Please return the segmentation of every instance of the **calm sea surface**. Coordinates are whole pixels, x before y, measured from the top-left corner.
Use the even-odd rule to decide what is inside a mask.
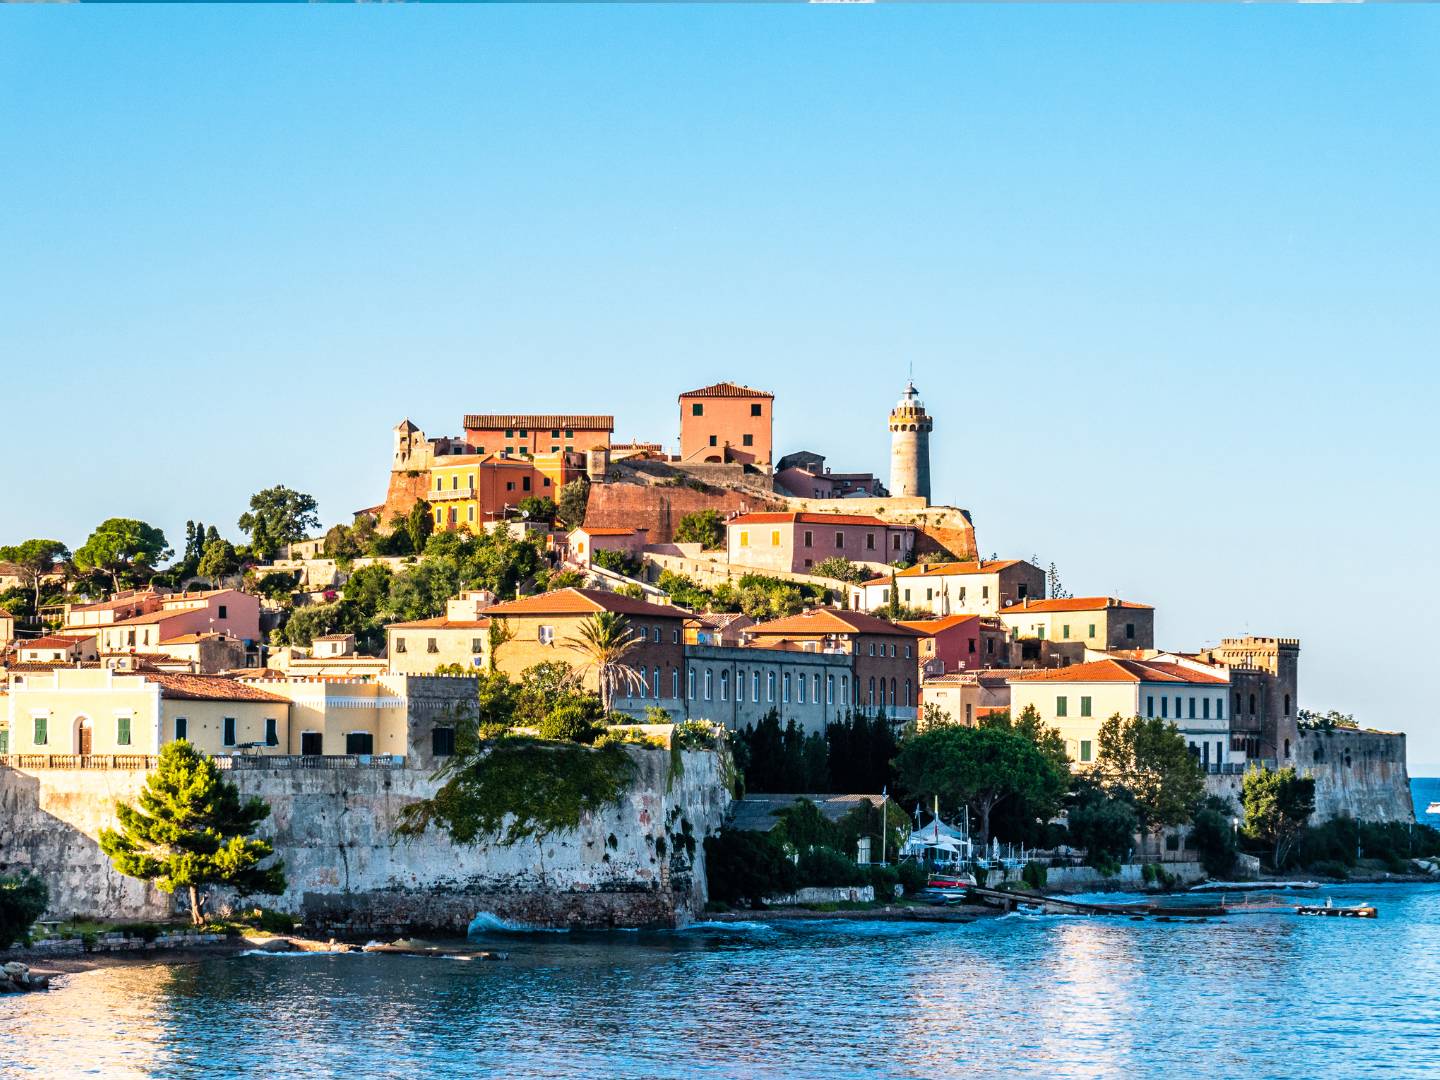
[[[762,1076],[766,1077],[1173,1076],[1225,1077],[1434,1076],[1440,1073],[1440,886],[1342,886],[1313,896],[1379,904],[1378,922],[1257,913],[1197,924],[1014,915],[962,925],[829,922],[699,927],[672,933],[503,935],[492,940],[512,958],[492,963],[368,955],[239,956],[187,965],[104,969],[71,976],[63,990],[0,1001],[0,1076],[541,1077]]]

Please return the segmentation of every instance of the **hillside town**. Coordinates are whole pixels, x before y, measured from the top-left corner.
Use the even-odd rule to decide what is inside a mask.
[[[281,486],[258,491],[237,521],[236,543],[215,526],[191,520],[178,552],[152,523],[110,518],[73,551],[60,540],[28,539],[0,548],[0,767],[43,777],[108,769],[144,777],[177,744],[211,757],[231,771],[381,769],[408,772],[432,818],[445,819],[430,781],[462,757],[483,773],[486,740],[508,734],[594,746],[621,740],[679,748],[718,745],[739,776],[697,795],[707,813],[676,807],[627,880],[687,890],[695,841],[677,851],[672,829],[707,821],[702,835],[776,825],[774,792],[807,792],[822,814],[882,812],[893,784],[920,828],[925,800],[935,841],[912,840],[919,860],[1004,840],[1109,869],[1165,836],[1181,858],[1200,805],[1227,847],[1248,776],[1308,777],[1316,819],[1410,820],[1403,736],[1301,711],[1298,639],[1223,633],[1210,643],[1165,641],[1153,596],[1072,595],[1039,559],[983,554],[969,510],[932,503],[931,415],[912,381],[884,417],[892,443],[888,474],[833,470],[819,451],[776,448],[774,395],[724,381],[678,394],[678,441],[617,440],[612,416],[535,413],[466,414],[459,435],[430,436],[406,419],[396,425],[384,499],[322,532],[316,497]],[[955,761],[981,765],[963,787],[952,781],[960,767],[921,760],[957,730],[978,733]],[[43,780],[39,797],[92,807],[83,835],[108,813],[104,802]],[[1155,730],[1174,740],[1184,768],[1140,761]],[[334,858],[322,858],[313,872],[299,907],[334,886]],[[996,737],[1025,744],[1020,765],[983,764]],[[1138,795],[1152,769],[1174,772],[1182,794]],[[873,823],[855,858],[868,865],[883,842]],[[359,799],[358,780],[342,780],[326,797]],[[840,885],[853,868],[800,876]],[[325,829],[294,842],[304,851],[329,842]],[[0,842],[0,871],[26,868]],[[711,868],[711,894],[724,892],[724,872]],[[690,765],[719,778],[731,765]],[[295,792],[271,773],[267,792]]]
[[[1059,731],[1074,763],[1091,761],[1101,721],[1115,712],[1172,719],[1207,772],[1241,774],[1249,763],[1290,764],[1296,761],[1299,641],[1278,637],[1224,637],[1204,648],[1171,649],[1156,639],[1156,609],[1148,599],[1056,593],[1057,576],[1022,558],[981,558],[969,511],[930,502],[929,438],[934,423],[912,382],[887,417],[892,446],[888,480],[867,472],[834,472],[815,451],[775,452],[773,394],[731,382],[680,393],[678,454],[658,442],[616,441],[610,415],[466,414],[460,436],[430,437],[407,420],[397,425],[385,500],[323,536],[282,536],[265,559],[264,518],[243,567],[233,547],[221,572],[139,582],[86,599],[95,584],[61,556],[44,566],[0,565],[0,589],[41,599],[39,610],[0,610],[5,710],[0,710],[0,754],[156,754],[163,741],[183,735],[215,754],[243,747],[264,754],[388,753],[405,741],[350,705],[334,716],[292,715],[295,701],[314,680],[377,686],[443,670],[498,670],[513,676],[558,655],[584,619],[599,611],[625,616],[646,643],[635,657],[641,678],[626,686],[614,707],[639,718],[652,708],[741,729],[773,708],[808,732],[852,708],[893,720],[973,724],[1014,701]],[[498,535],[533,548],[533,570],[503,592],[478,587],[435,599],[423,618],[396,620],[369,634],[344,626],[357,587],[416,566],[417,554],[371,555],[359,541],[409,530],[431,550],[437,537]],[[224,720],[171,719],[173,700],[202,702]],[[83,689],[92,706],[77,720],[66,696]],[[310,632],[283,632],[312,612],[323,616]],[[229,542],[200,541],[202,559]],[[140,709],[136,688],[157,700]]]

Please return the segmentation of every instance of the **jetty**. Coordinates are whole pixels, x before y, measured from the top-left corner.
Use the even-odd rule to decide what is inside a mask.
[[[1012,911],[1023,909],[1045,914],[1091,915],[1159,916],[1181,918],[1205,918],[1222,916],[1228,913],[1224,905],[1212,904],[1171,905],[1145,901],[1137,903],[1097,903],[1065,899],[1032,892],[992,889],[976,886],[966,886],[967,896],[976,898],[985,903]]]

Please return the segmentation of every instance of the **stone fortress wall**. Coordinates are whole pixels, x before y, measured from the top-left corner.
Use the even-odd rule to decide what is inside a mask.
[[[480,912],[535,927],[675,926],[704,909],[703,838],[719,828],[732,797],[726,784],[728,761],[715,751],[683,751],[674,758],[668,749],[627,748],[637,762],[635,782],[621,803],[584,820],[578,830],[537,842],[459,846],[435,829],[412,841],[394,836],[400,808],[436,790],[430,770],[400,767],[301,768],[290,766],[235,769],[228,774],[246,795],[259,795],[273,807],[262,830],[285,863],[289,887],[281,897],[259,897],[254,902],[304,917],[310,926],[359,933],[426,927],[462,934]],[[147,776],[143,770],[69,769],[22,770],[0,766],[0,872],[35,871],[51,890],[50,915],[111,920],[170,918],[176,902],[159,890],[115,873],[96,842],[101,827],[115,826],[114,802],[135,800]],[[692,860],[685,839],[686,828],[695,841]]]

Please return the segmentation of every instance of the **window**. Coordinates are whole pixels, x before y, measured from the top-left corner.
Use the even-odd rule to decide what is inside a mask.
[[[435,512],[435,519],[437,524],[443,524],[443,508],[437,508]]]
[[[453,727],[434,727],[432,731],[432,755],[439,757],[453,756],[455,752],[455,731]]]
[[[748,433],[742,434],[742,445],[748,447],[753,446],[753,435]]]
[[[907,660],[912,658],[912,646],[907,643],[904,649],[904,656]],[[973,640],[972,642],[972,652],[973,650]]]
[[[1182,699],[1177,695],[1175,699],[1175,717],[1177,720],[1181,718],[1182,714]]]
[[[527,476],[522,478],[522,490],[529,491],[532,489],[531,478]]]
[[[435,485],[435,489],[439,491],[443,489],[443,477],[436,477]]]
[[[1196,718],[1196,698],[1192,696],[1189,700],[1189,708],[1188,715],[1190,719]]]
[[[265,746],[272,747],[278,746],[279,742],[278,737],[278,720],[274,717],[267,717],[265,720]]]
[[[403,637],[397,637],[394,639],[395,643],[395,652],[398,654],[403,654],[407,652],[406,639]]]
[[[236,743],[236,719],[233,717],[224,717],[223,721],[222,744],[226,746],[234,746]]]
[[[806,698],[806,677],[803,673],[798,676],[797,683],[797,704],[805,704]]]
[[[677,645],[680,641],[680,632],[679,627],[672,629],[672,643]]]
[[[838,531],[835,535],[835,547],[838,549],[843,549],[844,545],[844,534]]]
[[[709,446],[718,446],[718,437],[713,434],[709,436]]]
[[[468,507],[468,520],[473,523],[475,519],[475,508],[472,504],[472,506]]]
[[[1224,719],[1224,697],[1216,698],[1216,719]]]
[[[697,417],[703,415],[703,403],[695,402],[692,405],[692,411],[691,415]]]
[[[1080,717],[1088,717],[1092,716],[1092,698],[1089,696],[1082,696],[1080,699]]]
[[[175,740],[182,740],[187,738],[188,726],[188,720],[184,717],[175,717],[173,724],[174,734],[173,736]]]
[[[218,618],[223,619],[227,618],[227,605],[218,605]],[[148,630],[147,632],[147,641],[148,639]]]
[[[790,672],[784,672],[782,682],[782,703],[789,704],[791,700],[792,681]]]
[[[806,549],[812,547],[813,543],[813,532],[809,530],[806,530],[803,535],[803,545]]]
[[[867,533],[866,538],[866,546],[867,550],[875,550],[875,537],[873,533]]]
[[[1289,717],[1291,710],[1291,698],[1288,693],[1284,695],[1284,715]]]
[[[484,644],[484,639],[480,638],[472,638],[471,647],[472,654],[477,655],[481,654],[483,652]]]
[[[514,429],[505,429],[504,435],[506,439],[512,439],[514,436]]]
[[[834,703],[835,679],[833,675],[826,675],[826,690],[825,703],[829,705]]]
[[[771,535],[771,546],[780,546],[780,532],[777,530],[772,530]]]
[[[712,670],[707,668],[704,673],[703,685],[704,691],[704,700],[708,701],[712,699],[713,691],[713,674]]]
[[[551,438],[556,439],[560,438],[560,429],[551,429]]]
[[[518,429],[518,434],[520,438],[524,438],[528,436],[528,429],[524,428]]]
[[[1125,634],[1127,640],[1133,640],[1135,637],[1135,627],[1133,623],[1126,623]]]
[[[1055,713],[1056,717],[1066,717],[1068,714],[1068,701],[1066,696],[1058,696],[1056,699],[1056,706]]]
[[[1205,698],[1202,705],[1203,711],[1203,719],[1210,719],[1211,700],[1209,698]]]
[[[671,697],[679,699],[680,694],[680,674],[679,669],[672,669],[671,688]]]
[[[1168,718],[1168,698],[1163,696],[1160,699],[1161,712],[1160,714],[1162,718]]]
[[[812,701],[818,705],[821,700],[821,676],[817,673],[813,675],[812,688]]]
[[[775,700],[776,682],[775,673],[772,671],[767,672],[766,683],[766,701],[772,704]]]
[[[33,741],[35,745],[39,746],[48,744],[48,716],[38,716],[33,718],[34,732],[34,736]]]
[[[911,679],[907,678],[905,682],[905,699],[903,704],[907,708],[911,706],[912,700],[912,692],[913,688]]]
[[[982,600],[988,601],[990,594],[990,589],[988,585],[982,587]]]
[[[891,643],[888,648],[888,653],[891,658],[894,658],[896,655],[896,648],[895,644]]]
[[[729,701],[730,677],[729,669],[721,671],[720,686],[720,700],[723,702]]]
[[[1252,693],[1249,697],[1249,711],[1252,716],[1256,713],[1256,695]]]
[[[653,668],[651,684],[651,696],[657,700],[661,698],[661,669],[657,666]]]
[[[850,683],[850,679],[848,675],[841,675],[841,700],[849,703],[851,692]]]
[[[427,639],[427,653],[432,654],[436,654],[439,652],[437,639],[432,637]]]
[[[876,647],[875,642],[871,641],[869,644],[869,655],[873,657],[876,655]]]
[[[1069,639],[1070,635],[1070,624],[1062,624],[1062,639]]]
[[[1089,624],[1087,637],[1091,639],[1095,638],[1096,634],[1096,624]]]
[[[1238,715],[1241,711],[1241,694],[1237,691],[1234,696],[1234,705],[1233,714]]]
[[[346,734],[346,747],[345,754],[350,755],[368,755],[373,754],[373,734],[366,732],[351,732]]]
[[[1079,760],[1083,763],[1089,763],[1092,759],[1092,740],[1080,740],[1080,756]]]
[[[656,643],[661,643],[662,639],[662,627],[657,625],[653,627],[652,641]]]
[[[739,546],[744,547],[749,547],[749,541],[748,532],[742,530],[739,534]]]
[[[750,415],[753,417],[758,417],[762,415],[762,406],[758,403],[752,403],[750,406]]]
[[[901,534],[894,534],[892,548],[897,551],[901,549]]]
[[[131,744],[131,717],[127,716],[121,716],[116,718],[116,745],[127,746]]]
[[[540,644],[545,645],[553,645],[555,629],[553,625],[540,625],[537,630],[537,639]]]
[[[695,700],[696,696],[696,672],[694,668],[688,670],[687,685],[687,695],[689,700]]]
[[[760,672],[757,670],[752,673],[752,701],[758,703],[760,700],[760,683],[761,677]]]
[[[906,588],[903,592],[904,599],[908,604],[911,599],[911,593],[910,589]]]

